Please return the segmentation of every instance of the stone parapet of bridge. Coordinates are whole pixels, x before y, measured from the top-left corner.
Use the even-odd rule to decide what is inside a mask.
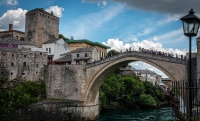
[[[86,66],[86,68],[91,68],[89,67],[95,66],[100,64],[105,63],[109,61],[112,61],[120,58],[127,57],[131,57],[135,56],[133,57],[143,58],[156,60],[168,62],[173,63],[181,64],[185,65],[186,64],[186,60],[184,59],[171,57],[169,56],[158,55],[147,53],[140,52],[136,51],[129,51],[127,52],[121,53],[117,55],[112,56],[98,61],[96,61],[92,63],[88,63]]]

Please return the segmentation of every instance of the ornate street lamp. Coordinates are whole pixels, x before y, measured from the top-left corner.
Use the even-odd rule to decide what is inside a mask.
[[[191,71],[191,38],[192,36],[196,36],[199,28],[200,22],[200,18],[193,14],[195,13],[192,8],[189,12],[189,14],[181,18],[180,20],[182,20],[183,26],[184,35],[188,37],[189,37],[189,68],[188,73],[189,71],[188,75],[189,89],[189,113],[192,118],[192,97],[193,99],[192,94],[192,86]]]

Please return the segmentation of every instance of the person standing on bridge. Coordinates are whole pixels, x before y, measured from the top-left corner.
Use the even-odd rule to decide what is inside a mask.
[[[141,47],[139,47],[139,52],[141,52]]]

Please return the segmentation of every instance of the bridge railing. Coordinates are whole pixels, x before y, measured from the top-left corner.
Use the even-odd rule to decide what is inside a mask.
[[[174,96],[176,100],[176,105],[179,110],[184,114],[185,118],[194,121],[200,121],[200,84],[194,80],[192,82],[192,87],[189,87],[189,83],[184,81],[173,81],[172,84],[172,90],[171,92]],[[176,114],[175,116],[175,120],[177,118]],[[189,99],[192,99],[192,102],[190,102],[191,100]],[[189,108],[190,104],[192,104],[191,107],[190,106]],[[192,116],[189,115],[193,114],[192,115]],[[192,92],[189,92],[190,91]]]
[[[126,57],[134,57],[132,56],[140,58],[151,59],[163,61],[168,62],[181,64],[185,64],[186,63],[185,59],[171,57],[167,56],[157,55],[146,53],[135,51],[127,51],[129,52],[124,52],[117,55],[111,56],[98,61],[96,61],[92,63],[88,63],[86,66],[86,68],[89,67],[94,66],[107,62],[115,60]]]

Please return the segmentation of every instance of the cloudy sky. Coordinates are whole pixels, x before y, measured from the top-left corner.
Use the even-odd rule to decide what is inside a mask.
[[[92,41],[99,42],[105,44],[109,46],[113,49],[119,50],[124,50],[130,47],[135,50],[138,50],[138,47],[142,47],[147,49],[151,49],[158,50],[171,53],[176,53],[185,55],[185,52],[188,51],[188,38],[183,35],[182,24],[179,18],[189,13],[188,12],[192,7],[196,13],[196,15],[200,16],[200,0],[0,0],[0,31],[8,30],[8,24],[14,24],[14,29],[24,31],[25,26],[25,13],[30,10],[37,8],[43,8],[47,11],[52,11],[56,16],[60,17],[60,23],[59,32],[69,38],[72,36],[76,39],[88,39]],[[147,64],[140,62],[135,62],[130,64],[139,69],[146,69],[153,70],[161,75],[165,76],[153,67]],[[196,41],[193,37],[192,50],[196,52]]]

